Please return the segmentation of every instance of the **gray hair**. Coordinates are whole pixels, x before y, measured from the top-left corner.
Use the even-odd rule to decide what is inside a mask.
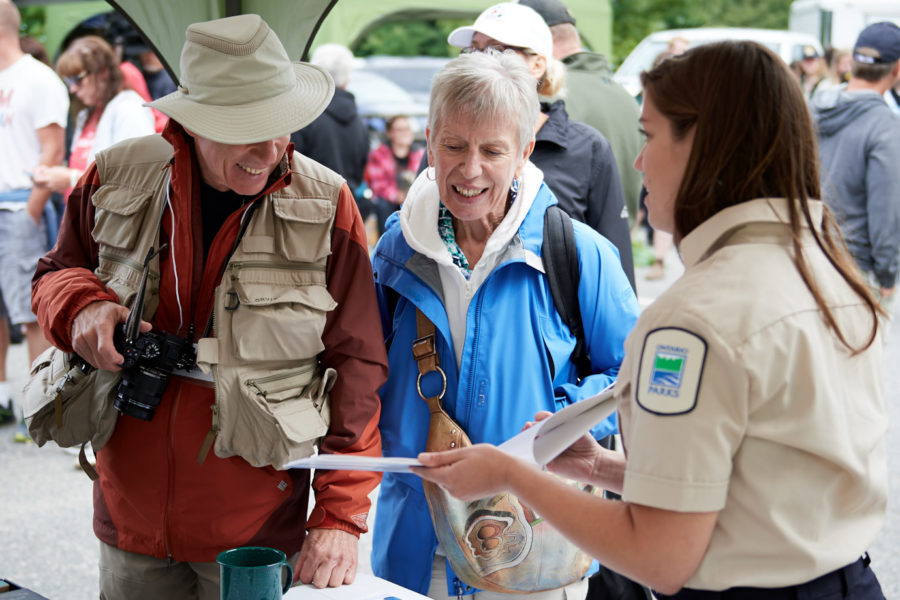
[[[534,137],[534,128],[540,109],[535,79],[523,60],[512,51],[502,52],[488,51],[461,55],[451,61],[435,75],[431,91],[428,123],[433,135],[445,120],[466,115],[475,122],[500,122],[509,121],[518,126],[517,136],[522,151]]]
[[[318,66],[328,71],[332,78],[336,87],[342,89],[346,87],[349,81],[353,66],[354,57],[351,51],[346,47],[339,44],[329,43],[318,47],[313,53],[310,60],[311,64]]]

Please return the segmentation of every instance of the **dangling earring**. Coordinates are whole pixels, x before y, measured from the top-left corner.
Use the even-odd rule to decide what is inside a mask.
[[[514,202],[517,197],[519,189],[519,179],[517,175],[513,180],[511,186],[509,194],[510,202]]]
[[[431,166],[427,166],[425,173],[426,178],[430,181],[436,181],[435,167]]]

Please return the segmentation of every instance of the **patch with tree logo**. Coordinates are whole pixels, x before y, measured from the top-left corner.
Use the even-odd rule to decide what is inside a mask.
[[[696,406],[707,350],[707,342],[695,333],[679,328],[663,328],[650,331],[645,338],[640,361],[636,399],[639,406],[650,413],[661,415],[676,415],[690,413]]]

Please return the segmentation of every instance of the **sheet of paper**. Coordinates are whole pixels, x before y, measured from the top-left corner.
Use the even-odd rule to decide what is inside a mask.
[[[285,469],[295,468],[333,470],[354,470],[392,472],[408,472],[410,466],[422,466],[416,458],[379,457],[356,456],[336,454],[320,454],[290,462],[284,466]]]
[[[498,448],[515,456],[542,466],[557,456],[583,435],[614,412],[616,405],[612,384],[596,395],[572,404],[501,444]]]
[[[393,597],[402,600],[429,600],[426,596],[417,593],[370,574],[357,572],[354,583],[335,588],[318,589],[311,585],[304,585],[293,587],[282,597],[287,600],[382,600]]]

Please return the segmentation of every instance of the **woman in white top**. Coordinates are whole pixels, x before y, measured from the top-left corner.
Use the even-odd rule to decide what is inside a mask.
[[[865,552],[883,523],[887,494],[879,307],[853,265],[831,213],[819,200],[818,160],[813,128],[800,88],[778,55],[753,42],[724,42],[699,47],[665,61],[641,77],[645,94],[641,122],[648,140],[634,165],[643,172],[650,221],[655,228],[673,233],[685,266],[685,275],[643,312],[626,343],[626,354],[616,385],[625,455],[615,454],[584,437],[549,465],[550,470],[621,493],[622,502],[579,493],[536,468],[487,445],[419,457],[428,468],[415,471],[466,500],[507,489],[605,565],[658,591],[658,598],[694,599],[795,598],[884,598]]]
[[[124,88],[123,76],[118,58],[112,47],[99,36],[84,36],[73,41],[61,55],[57,63],[57,71],[63,79],[69,90],[85,107],[77,115],[68,166],[36,167],[33,177],[35,184],[47,187],[58,192],[69,191],[93,160],[96,153],[122,140],[155,133],[153,113],[143,105],[144,101],[136,92]]]

